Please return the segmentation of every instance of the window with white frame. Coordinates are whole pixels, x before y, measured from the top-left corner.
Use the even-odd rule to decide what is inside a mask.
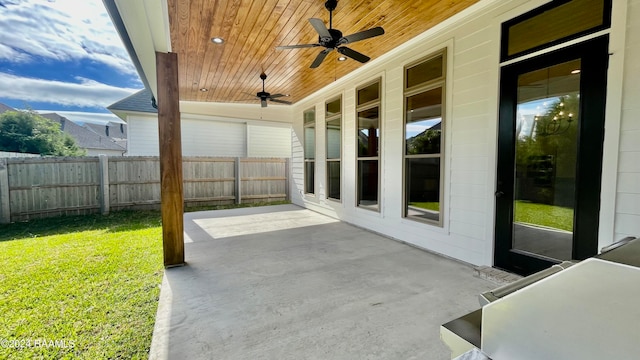
[[[341,200],[341,191],[340,187],[341,181],[341,126],[342,128],[341,96],[330,101],[325,104],[326,136],[326,164],[327,186],[327,198],[337,200]]]
[[[363,208],[378,211],[380,210],[379,198],[380,160],[380,106],[381,102],[380,95],[380,78],[371,83],[363,86],[356,90],[357,96],[357,103],[356,107],[357,119],[357,131],[356,135],[357,153],[357,206]]]
[[[431,223],[442,226],[443,188],[444,145],[445,115],[444,110],[446,50],[443,50],[424,59],[405,67],[404,81],[404,103],[405,107],[404,134],[404,216],[408,218]]]
[[[315,114],[315,108],[307,110],[303,112],[304,141],[304,192],[308,194],[315,194],[315,189],[314,185],[315,183],[315,121],[316,123]]]

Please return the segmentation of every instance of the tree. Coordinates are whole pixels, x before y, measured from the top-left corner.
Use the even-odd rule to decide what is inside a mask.
[[[8,111],[0,115],[0,151],[6,151],[26,153],[35,153],[43,155],[64,156],[80,156],[85,155],[85,151],[79,148],[72,137],[60,130],[60,125],[42,117],[31,111]]]

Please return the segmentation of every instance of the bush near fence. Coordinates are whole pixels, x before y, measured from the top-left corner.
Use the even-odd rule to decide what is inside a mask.
[[[52,216],[115,211],[125,209],[160,209],[160,163],[158,157],[100,157],[0,158],[0,223],[4,223]],[[183,182],[185,207],[224,204],[280,201],[288,199],[288,160],[281,158],[228,158],[184,157],[183,162]]]

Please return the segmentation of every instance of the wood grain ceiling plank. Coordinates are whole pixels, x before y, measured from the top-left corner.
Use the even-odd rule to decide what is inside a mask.
[[[254,41],[251,49],[254,53],[242,57],[238,77],[236,81],[236,87],[225,94],[224,98],[234,102],[241,101],[256,101],[246,94],[252,95],[258,92],[260,81],[258,71],[251,71],[254,67],[258,67],[256,59],[261,59],[265,56],[264,52],[260,47],[266,43],[270,34],[274,31],[279,19],[283,16],[287,16],[286,11],[291,1],[289,0],[279,0],[273,7],[260,29],[254,28],[252,37]],[[262,71],[262,63],[258,69]],[[259,47],[259,51],[254,49]]]
[[[233,81],[241,58],[243,49],[251,47],[252,41],[252,35],[251,31],[257,22],[264,17],[259,16],[263,12],[262,0],[246,0],[247,9],[237,21],[238,30],[233,39],[234,46],[232,48],[229,55],[232,60],[226,64],[224,73],[221,74],[220,80],[221,86],[216,86],[213,97],[224,99],[223,94],[234,85]]]
[[[193,1],[191,3],[190,14],[198,13],[197,21],[192,17],[190,21],[190,33],[187,41],[187,45],[190,50],[187,56],[187,77],[182,83],[183,89],[187,91],[197,99],[200,92],[200,74],[204,65],[206,49],[210,44],[215,45],[210,41],[209,30],[211,27],[215,10],[215,6],[219,4],[216,0],[214,7],[208,6],[207,2],[203,0]]]
[[[234,7],[233,1],[223,0],[217,0],[214,10],[213,21],[209,30],[209,37],[219,37],[226,40],[232,26],[234,18],[225,15],[229,10],[233,11]],[[208,45],[205,49],[205,54],[203,64],[198,75],[199,88],[211,88],[212,84],[207,82],[207,78],[212,68],[216,68],[218,63],[224,52],[224,45],[216,44],[208,41]],[[202,92],[198,91],[196,101],[208,101],[208,92]]]
[[[217,101],[213,96],[213,90],[220,85],[219,80],[225,69],[226,64],[229,60],[230,53],[235,39],[235,34],[238,30],[237,23],[242,16],[242,0],[231,0],[228,4],[225,13],[220,17],[216,16],[217,21],[223,20],[222,29],[220,36],[224,37],[225,43],[211,49],[212,51],[219,52],[219,56],[215,57],[217,61],[209,63],[209,68],[206,74],[206,79],[204,83],[210,89],[206,94],[206,101]]]
[[[227,88],[220,96],[221,99],[231,100],[230,94],[237,86],[242,87],[243,74],[246,74],[246,68],[250,62],[261,62],[265,52],[262,46],[262,40],[275,24],[272,16],[277,0],[264,0],[263,5],[255,16],[254,24],[251,28],[245,27],[248,31],[247,40],[235,58],[237,58],[231,71],[236,75],[232,79],[235,86]],[[258,80],[260,74],[256,74]]]
[[[187,49],[182,45],[184,41],[183,39],[187,36],[189,29],[189,0],[169,0],[169,8],[171,9],[169,18],[170,24],[170,37],[172,45],[172,52],[178,53],[178,59],[186,58],[186,53]],[[187,70],[186,63],[183,64],[178,60],[178,64],[179,68],[178,73],[179,81],[186,78]]]

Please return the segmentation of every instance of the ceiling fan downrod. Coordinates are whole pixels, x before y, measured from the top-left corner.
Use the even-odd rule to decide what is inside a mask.
[[[336,9],[337,5],[337,0],[329,0],[325,2],[325,8],[329,11],[330,15],[329,24],[329,29],[331,29],[333,28],[332,23],[332,12]]]

